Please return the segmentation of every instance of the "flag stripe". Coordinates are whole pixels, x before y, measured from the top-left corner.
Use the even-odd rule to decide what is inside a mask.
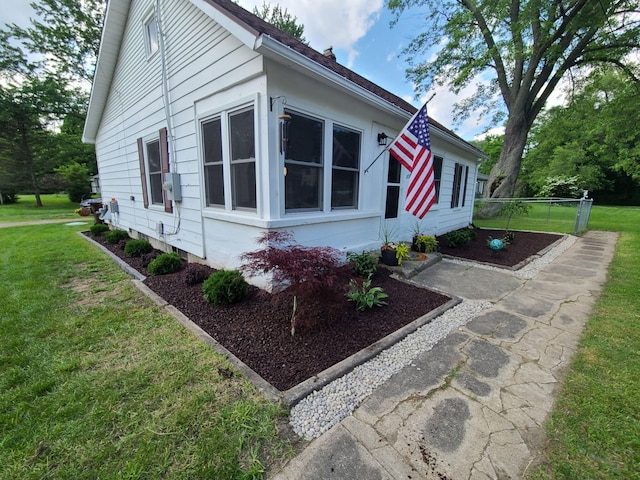
[[[388,149],[400,163],[411,173],[405,201],[405,210],[418,218],[423,218],[435,202],[435,184],[432,155],[429,134],[428,119],[425,104],[403,129]]]

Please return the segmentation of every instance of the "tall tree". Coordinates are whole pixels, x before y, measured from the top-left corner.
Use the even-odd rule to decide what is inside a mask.
[[[83,159],[93,168],[95,161],[81,146],[80,131],[74,132],[64,126],[83,121],[90,82],[93,77],[99,44],[105,0],[42,0],[31,5],[39,17],[31,20],[29,27],[23,28],[13,24],[0,31],[0,75],[2,86],[0,121],[3,125],[0,144],[4,152],[0,152],[0,161],[10,162],[15,170],[11,176],[20,185],[26,185],[21,181],[28,179],[27,184],[36,196],[36,205],[41,206],[39,179],[45,175],[50,174],[65,161],[78,161],[78,158],[66,158],[69,150],[84,151]],[[77,143],[77,148],[71,148],[70,143]],[[65,121],[68,114],[73,117]],[[8,171],[7,166],[0,171]]]
[[[409,7],[425,8],[429,27],[413,39],[405,51],[409,59],[408,77],[425,91],[433,84],[448,85],[456,94],[468,86],[476,84],[476,93],[456,106],[458,113],[465,117],[474,109],[506,115],[504,143],[499,160],[491,171],[485,195],[491,192],[492,197],[511,197],[514,192],[528,135],[534,121],[562,80],[570,72],[579,73],[582,68],[609,63],[632,74],[634,67],[628,63],[629,54],[638,50],[640,43],[640,20],[638,0],[387,0],[388,7],[398,16]],[[437,55],[430,56],[432,48],[438,49]]]
[[[286,8],[282,9],[279,5],[270,5],[265,2],[263,2],[262,8],[254,7],[253,14],[273,25],[277,28],[306,44],[309,44],[303,35],[304,31],[304,25],[297,23],[297,17],[293,17]]]
[[[571,97],[567,105],[555,107],[539,117],[531,132],[530,141],[531,146],[523,161],[523,179],[536,194],[550,177],[577,176],[579,186],[600,196],[613,196],[622,203],[631,199],[640,186],[640,130],[628,126],[640,124],[640,88],[624,76],[610,70],[603,72],[597,71],[591,74]]]

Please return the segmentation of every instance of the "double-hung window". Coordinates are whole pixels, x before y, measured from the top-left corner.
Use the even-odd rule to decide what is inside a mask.
[[[288,137],[285,150],[285,210],[323,210],[323,184],[324,168],[323,164],[324,150],[324,121],[293,112],[286,112],[290,117],[288,128]]]
[[[455,162],[454,171],[453,188],[451,202],[451,208],[455,208],[461,206],[465,206],[467,185],[468,179],[469,167]]]
[[[173,209],[172,201],[168,199],[167,193],[163,190],[163,184],[165,176],[170,171],[169,159],[168,138],[167,129],[163,128],[158,131],[158,136],[145,139],[141,138],[137,138],[137,143],[141,178],[143,202],[144,207],[148,209],[150,205],[160,206],[164,207],[165,212],[172,213]]]
[[[250,107],[237,110],[223,112],[219,115],[203,121],[201,127],[205,192],[206,207],[221,207],[236,210],[248,209],[253,210],[257,209],[254,107]]]
[[[151,196],[151,203],[155,205],[163,205],[162,172],[160,154],[160,140],[153,140],[153,141],[146,143],[146,150],[148,165],[149,184]]]
[[[341,209],[358,209],[362,133],[354,129],[297,112],[286,110],[288,117],[283,133],[285,180],[285,211],[291,212],[300,211],[325,211]]]
[[[145,46],[146,50],[147,57],[151,57],[159,48],[158,37],[157,21],[155,15],[151,15],[144,23]]]
[[[331,208],[357,208],[358,204],[358,185],[359,179],[361,134],[345,127],[334,125],[333,130],[333,147],[332,170],[331,199]]]

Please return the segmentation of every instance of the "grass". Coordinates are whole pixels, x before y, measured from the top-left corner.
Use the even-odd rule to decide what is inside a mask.
[[[574,233],[575,220],[577,208],[576,204],[564,205],[553,205],[538,203],[531,204],[531,209],[528,215],[516,215],[512,216],[509,226],[510,230],[528,230],[563,233]],[[508,221],[507,216],[499,216],[494,218],[484,219],[474,218],[474,224],[479,227],[495,229],[505,229]]]
[[[74,219],[81,218],[73,211],[80,206],[76,203],[69,201],[67,194],[50,194],[41,196],[43,207],[36,207],[35,195],[19,195],[18,201],[14,204],[6,204],[0,205],[0,222],[21,222],[48,219]]]
[[[593,206],[588,229],[621,232],[609,273],[609,278],[585,327],[578,350],[572,361],[547,427],[548,444],[544,463],[529,475],[536,479],[640,479],[640,207]],[[513,217],[511,223],[512,229],[546,230],[543,209],[538,204],[528,217]],[[490,221],[478,220],[477,225],[490,228],[505,228],[506,219],[495,219]],[[574,224],[566,219],[553,225],[553,231],[571,232]],[[575,216],[575,208],[552,207],[565,209]]]
[[[0,229],[0,333],[0,479],[31,479],[62,478],[85,479],[106,478],[121,479],[262,478],[266,463],[289,452],[287,446],[278,438],[277,424],[285,419],[283,408],[266,401],[245,378],[235,373],[226,360],[206,346],[143,296],[113,262],[75,233],[76,227],[53,224]]]

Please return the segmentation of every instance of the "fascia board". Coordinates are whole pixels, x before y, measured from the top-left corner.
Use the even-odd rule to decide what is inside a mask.
[[[104,19],[104,26],[101,37],[100,46],[88,107],[82,138],[83,143],[95,143],[97,132],[108,97],[111,84],[117,63],[119,51],[127,20],[131,0],[109,0]]]
[[[340,87],[363,99],[369,103],[397,117],[408,120],[411,118],[412,114],[390,103],[362,87],[348,80],[327,68],[317,63],[312,60],[269,36],[261,35],[258,39],[255,46],[255,51],[263,55],[289,67],[305,73],[312,73],[314,77],[325,83]]]

